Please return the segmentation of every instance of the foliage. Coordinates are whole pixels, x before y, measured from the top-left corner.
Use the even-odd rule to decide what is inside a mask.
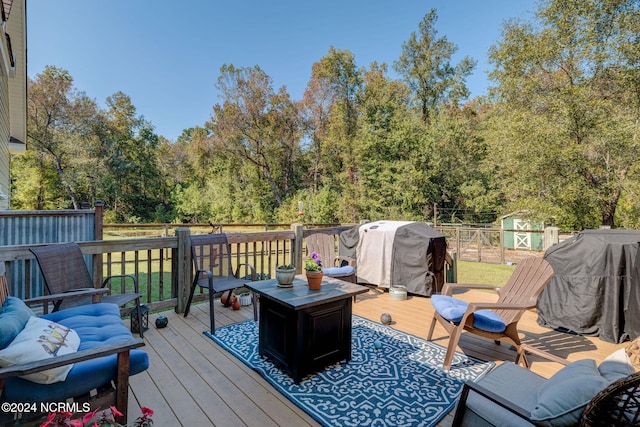
[[[491,222],[501,215],[525,208],[530,216],[569,229],[593,228],[601,225],[638,227],[640,214],[640,142],[638,137],[640,116],[640,4],[634,0],[542,0],[532,21],[517,19],[505,22],[501,38],[490,51],[493,87],[488,98],[468,100],[467,80],[476,62],[467,56],[453,63],[458,47],[438,34],[436,10],[428,11],[403,45],[401,55],[392,65],[400,78],[389,77],[387,63],[359,66],[352,52],[331,47],[314,65],[302,101],[293,100],[285,87],[274,89],[271,77],[259,67],[222,66],[216,83],[223,99],[215,105],[208,123],[185,130],[175,142],[154,134],[152,125],[139,116],[130,98],[119,91],[108,98],[104,110],[75,87],[68,71],[50,66],[28,83],[28,152],[12,160],[12,209],[50,209],[78,207],[81,201],[104,200],[106,222],[262,222],[349,223],[378,219],[431,220],[436,213],[438,222]]]
[[[618,204],[625,189],[638,178],[636,165],[640,160],[637,122],[640,118],[640,80],[637,35],[640,28],[640,4],[634,0],[604,2],[593,0],[568,2],[549,0],[539,6],[536,25],[514,20],[505,26],[502,42],[492,49],[490,56],[495,66],[492,76],[496,82],[494,115],[492,122],[491,144],[497,155],[496,163],[505,166],[499,173],[506,199],[514,206],[536,207],[539,216],[552,215],[561,226],[580,229],[603,225],[614,226]]]
[[[415,32],[411,33],[409,40],[402,44],[402,55],[394,64],[394,68],[401,74],[415,95],[423,121],[427,124],[439,108],[449,103],[456,104],[469,96],[469,91],[465,84],[465,80],[471,73],[477,62],[469,57],[464,57],[458,65],[452,67],[450,60],[458,48],[444,37],[437,38],[437,32],[435,25],[437,18],[436,9],[431,9],[419,24],[419,37]]]
[[[320,258],[317,252],[312,252],[310,257],[306,258],[305,261],[305,269],[308,271],[321,271],[322,269],[322,263]]]
[[[166,206],[169,186],[161,177],[157,166],[158,138],[153,132],[151,126],[138,116],[129,97],[119,91],[107,99],[109,110],[103,111],[83,93],[73,88],[73,79],[66,70],[49,66],[33,80],[28,80],[28,104],[27,130],[29,153],[21,161],[26,169],[14,173],[14,184],[17,206],[27,209],[64,208],[72,207],[79,210],[81,202],[104,201],[107,209],[115,221],[122,222],[152,219],[159,206]]]
[[[284,88],[274,93],[271,78],[257,66],[250,68],[237,68],[232,65],[223,65],[217,86],[223,95],[224,103],[215,105],[211,121],[207,125],[211,133],[211,144],[222,153],[242,160],[250,169],[247,176],[249,185],[254,189],[252,196],[261,210],[271,211],[282,203],[290,194],[299,176],[296,160],[300,155],[299,141],[302,131],[297,103],[293,102]]]

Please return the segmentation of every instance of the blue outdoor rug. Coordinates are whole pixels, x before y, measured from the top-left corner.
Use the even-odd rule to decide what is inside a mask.
[[[257,371],[280,392],[321,424],[327,426],[433,426],[453,408],[465,381],[482,376],[494,366],[494,362],[484,362],[459,353],[455,353],[451,371],[445,372],[441,367],[446,351],[442,346],[354,315],[352,341],[352,359],[348,364],[342,363],[330,366],[322,372],[308,376],[296,386],[290,377],[258,354],[258,323],[250,320],[217,328],[215,336],[204,333],[251,368]],[[381,343],[380,350],[373,344],[377,341]]]

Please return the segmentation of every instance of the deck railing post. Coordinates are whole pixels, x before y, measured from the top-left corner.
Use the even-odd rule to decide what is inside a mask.
[[[94,240],[103,240],[103,213],[104,201],[96,201],[94,204],[95,211],[94,212]],[[101,287],[103,278],[103,253],[97,253],[92,256],[92,269],[94,285],[95,289]]]
[[[178,241],[177,247],[173,255],[172,282],[175,296],[177,301],[175,311],[178,313],[183,313],[185,309],[190,290],[191,275],[192,271],[191,266],[191,256],[190,229],[186,227],[181,227],[176,229],[175,233]]]
[[[293,223],[295,224],[291,224],[291,230],[295,233],[294,239],[292,243],[292,259],[296,267],[296,274],[301,274],[302,272],[303,258],[302,254],[303,242],[303,224]]]

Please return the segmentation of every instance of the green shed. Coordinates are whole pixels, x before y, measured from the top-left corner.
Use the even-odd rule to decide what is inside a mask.
[[[500,218],[501,224],[501,228],[504,232],[504,247],[510,249],[541,251],[543,250],[543,232],[545,225],[543,221],[537,221],[531,220],[525,217],[522,212],[514,212],[509,214],[505,215]]]

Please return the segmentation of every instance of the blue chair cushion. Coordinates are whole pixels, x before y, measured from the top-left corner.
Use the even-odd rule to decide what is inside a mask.
[[[468,306],[468,303],[454,298],[450,296],[442,295],[432,295],[431,300],[435,310],[444,318],[456,324],[460,322]],[[506,328],[504,321],[497,314],[490,310],[479,310],[474,313],[473,327],[479,329],[489,332],[499,333],[503,332]]]
[[[340,267],[328,267],[321,269],[326,276],[335,277],[349,276],[355,273],[355,270],[353,266],[347,266]]]
[[[35,316],[33,312],[23,301],[16,297],[8,296],[0,309],[0,349],[5,349],[24,328],[30,317]]]
[[[63,401],[67,398],[83,395],[91,390],[107,383],[116,377],[117,369],[117,354],[111,355],[75,363],[69,373],[65,381],[52,384],[37,384],[17,377],[7,378],[5,382],[4,392],[6,401],[23,402],[54,402]],[[132,339],[133,336],[120,317],[120,310],[116,304],[100,303],[74,307],[42,316],[42,317],[73,329],[77,332],[80,338],[80,344],[78,351],[93,348],[98,346]],[[147,369],[149,365],[148,356],[144,350],[134,349],[130,353],[130,376],[139,373]]]

